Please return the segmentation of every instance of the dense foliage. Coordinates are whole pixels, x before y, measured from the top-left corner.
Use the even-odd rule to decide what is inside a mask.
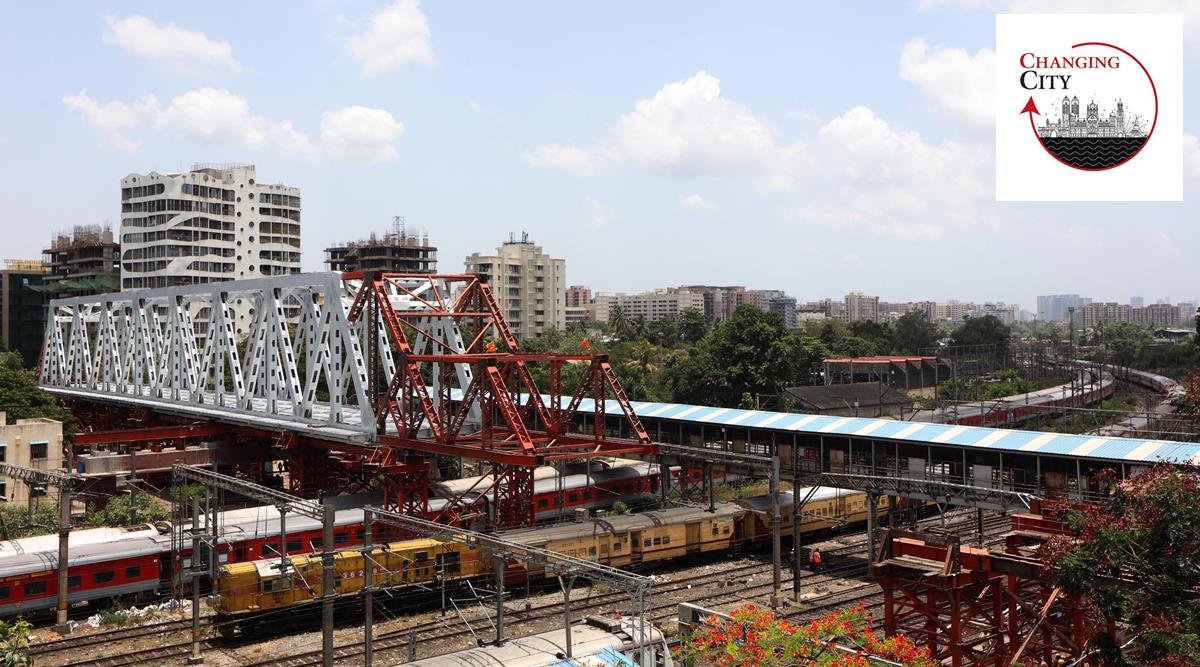
[[[807,624],[799,625],[777,617],[773,612],[748,604],[738,608],[731,614],[732,620],[725,621],[711,615],[703,626],[684,638],[676,654],[678,661],[692,660],[698,664],[739,666],[802,665],[849,667],[868,667],[868,657],[885,658],[909,667],[934,667],[938,664],[930,657],[929,649],[917,645],[903,636],[883,637],[876,635],[871,627],[871,615],[861,603],[857,607],[841,610]]]
[[[1090,625],[1096,633],[1090,647],[1113,666],[1160,665],[1179,667],[1200,665],[1200,469],[1162,464],[1142,474],[1114,485],[1106,503],[1068,511],[1067,521],[1078,533],[1078,540],[1057,539],[1042,549],[1047,567],[1057,570],[1057,582],[1066,592],[1082,596],[1097,620],[1112,621],[1125,630],[1121,644],[1100,630],[1107,624],[1098,621]]]
[[[0,621],[0,667],[22,667],[33,664],[33,659],[29,652],[29,633],[32,628],[32,624],[24,620],[17,620],[12,622]]]
[[[52,396],[38,387],[32,371],[24,368],[19,354],[15,352],[0,352],[0,411],[6,412],[9,420],[36,418],[48,418],[63,422],[64,435],[70,435],[77,431],[77,422],[71,414],[59,406]]]

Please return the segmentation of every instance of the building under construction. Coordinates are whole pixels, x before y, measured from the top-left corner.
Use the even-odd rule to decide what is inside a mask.
[[[402,217],[395,216],[392,230],[381,237],[373,233],[367,239],[340,245],[332,245],[325,250],[325,261],[329,270],[337,272],[360,271],[378,271],[388,273],[412,273],[434,274],[437,269],[437,248],[429,244],[428,232],[410,233],[406,228]]]
[[[77,225],[71,231],[57,234],[48,248],[43,250],[43,262],[47,271],[45,282],[39,289],[46,294],[47,302],[53,299],[112,292],[120,289],[120,246],[114,239],[111,227],[106,225]]]

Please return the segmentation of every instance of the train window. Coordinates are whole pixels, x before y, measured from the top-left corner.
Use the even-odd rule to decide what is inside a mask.
[[[731,530],[732,529],[728,526],[724,526],[722,533],[726,535],[730,534]]]
[[[128,581],[128,579],[136,579],[140,577],[140,566],[130,566],[125,569],[125,577]]]
[[[590,556],[595,556],[596,554],[596,547],[594,546],[590,546],[588,550]]]
[[[98,572],[93,575],[93,579],[94,583],[98,584],[111,583],[115,578],[115,571],[101,571],[103,572]]]
[[[45,581],[38,581],[34,582],[30,582],[23,585],[23,595],[27,597],[35,595],[40,595],[45,593],[47,586]]]
[[[246,560],[246,549],[243,547],[239,547],[234,550],[235,560],[241,562]]]
[[[414,555],[414,560],[419,562],[423,562],[428,560],[428,552],[416,552]]]
[[[360,528],[356,531],[355,535],[355,539],[359,542],[364,541],[365,535],[365,529]]]
[[[657,546],[662,544],[662,539],[661,537],[657,537],[653,539],[653,545]]]
[[[613,544],[613,552],[617,552],[621,551],[621,542],[617,542]]]
[[[664,544],[668,544],[670,543],[670,539],[669,535],[663,537],[663,539],[662,543]]]
[[[651,540],[646,538],[643,542],[643,547],[647,547],[651,546]]]
[[[714,523],[712,526],[712,535],[716,537],[719,533],[719,526]]]
[[[571,493],[568,495],[567,502],[570,504],[574,504],[578,502],[578,493]]]
[[[301,541],[288,541],[286,547],[287,545],[287,552],[292,553],[296,553],[301,551]]]
[[[541,509],[546,509],[548,506],[548,500],[546,499],[540,499],[538,502],[538,508]]]
[[[349,534],[345,533],[339,533],[335,535],[335,545],[345,544],[349,543],[350,539]]]
[[[79,588],[82,584],[82,577],[79,575],[68,576],[68,590]],[[7,591],[7,587],[5,587],[4,591]]]
[[[323,543],[323,538],[313,538],[309,541],[314,551],[322,549]]]
[[[7,599],[10,595],[10,586],[2,586],[0,589],[0,600]]]
[[[588,501],[592,500],[594,494],[590,491],[585,491],[583,495],[584,501]]]

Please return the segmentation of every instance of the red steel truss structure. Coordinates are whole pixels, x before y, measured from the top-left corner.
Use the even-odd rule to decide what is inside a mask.
[[[451,457],[483,462],[490,480],[491,521],[496,528],[526,525],[533,522],[533,468],[551,462],[595,456],[645,455],[654,453],[654,445],[636,416],[605,354],[523,352],[499,307],[485,276],[476,274],[442,275],[354,272],[342,274],[354,297],[347,316],[351,323],[365,322],[367,378],[376,424],[377,441],[388,452],[378,464],[383,472],[390,506],[400,511],[420,511],[428,496],[427,456]],[[616,403],[634,439],[610,438],[607,429],[607,401]],[[564,388],[563,371],[567,364],[587,365],[577,387]],[[570,424],[581,415],[591,424],[591,433],[571,433]],[[535,380],[535,371],[543,371],[548,384],[545,393]],[[581,411],[584,399],[591,399],[591,411]]]
[[[887,635],[906,634],[932,649],[934,659],[953,667],[983,666],[1002,667],[1012,664],[1055,664],[1059,657],[1073,662],[1083,656],[1085,643],[1096,629],[1078,601],[1054,586],[1037,556],[1037,547],[1053,536],[1070,534],[1058,519],[1037,514],[1014,515],[1003,552],[963,545],[956,539],[894,529],[886,530],[872,571],[879,577],[884,596],[884,628]]]

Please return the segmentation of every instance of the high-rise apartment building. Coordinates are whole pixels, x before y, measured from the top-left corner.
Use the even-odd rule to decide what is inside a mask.
[[[590,288],[580,285],[573,285],[566,288],[565,299],[565,303],[568,308],[585,308],[592,304],[593,300],[593,296]]]
[[[97,225],[77,225],[69,232],[57,234],[43,253],[43,262],[48,273],[43,289],[48,300],[76,296],[92,295],[120,290],[120,245],[115,241],[110,227]]]
[[[1037,298],[1037,319],[1044,322],[1062,321],[1069,319],[1069,308],[1080,308],[1092,302],[1091,298],[1081,297],[1076,294],[1043,295]]]
[[[155,288],[296,273],[300,272],[300,189],[286,185],[258,183],[254,165],[195,165],[189,173],[132,174],[121,180],[121,289]]]
[[[747,292],[744,286],[683,285],[678,290],[702,294],[704,299],[704,314],[716,322],[721,322],[729,319],[737,307],[747,303]]]
[[[510,327],[516,335],[535,338],[551,328],[564,329],[566,325],[565,280],[565,260],[553,258],[543,252],[542,248],[529,240],[523,232],[519,241],[513,236],[497,248],[496,255],[482,255],[474,253],[465,259],[466,273],[486,274],[499,307]]]
[[[866,295],[858,292],[851,292],[844,297],[844,319],[847,322],[866,321],[879,322],[879,297]]]
[[[619,307],[626,318],[643,317],[647,321],[655,321],[670,317],[677,317],[682,310],[691,309],[703,312],[705,303],[703,294],[683,288],[666,288],[638,294],[622,294],[598,293],[595,297],[596,320],[602,322],[609,322],[614,308]]]
[[[366,239],[344,244],[332,245],[325,250],[325,262],[330,271],[340,272],[359,271],[378,271],[392,273],[408,273],[429,274],[436,273],[437,248],[429,244],[428,234],[409,233],[398,216],[394,221],[393,230],[381,237],[373,233]]]
[[[47,269],[39,260],[8,260],[6,267],[0,271],[0,340],[7,349],[21,353],[24,366],[31,367],[38,363],[44,331],[45,315],[45,295],[42,290],[47,277]]]
[[[780,290],[753,290],[758,307],[767,312],[777,312],[782,316],[786,327],[793,328],[798,326],[797,315],[797,300]]]

